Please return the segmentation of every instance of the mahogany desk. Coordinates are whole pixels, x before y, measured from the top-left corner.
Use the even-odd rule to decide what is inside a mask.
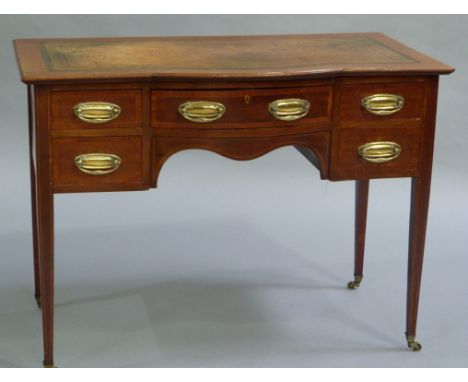
[[[412,177],[407,296],[406,332],[408,347],[416,351],[422,347],[415,339],[418,305],[429,198],[439,74],[449,74],[454,70],[379,33],[350,34],[264,36],[55,39],[22,39],[14,42],[22,80],[28,87],[35,284],[35,297],[42,310],[45,366],[53,366],[54,250],[54,193],[146,190],[156,187],[159,172],[164,163],[172,154],[185,149],[205,149],[235,160],[254,159],[280,146],[293,145],[319,170],[322,180],[356,180],[355,263],[354,280],[347,285],[352,289],[358,287],[362,278],[369,180],[377,178]]]

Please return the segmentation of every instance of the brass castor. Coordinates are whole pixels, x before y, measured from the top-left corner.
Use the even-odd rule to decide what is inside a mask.
[[[362,276],[355,276],[354,281],[350,281],[347,285],[348,289],[354,289],[358,288],[362,280]]]
[[[35,295],[34,297],[35,297],[36,302],[39,309],[41,309],[41,300],[40,296]]]
[[[44,362],[46,361],[43,361],[43,367],[46,368],[56,368],[58,367],[53,364],[55,363],[48,364]]]
[[[422,349],[422,345],[418,342],[415,341],[414,336],[407,336],[407,340],[408,348],[416,352],[421,350]]]

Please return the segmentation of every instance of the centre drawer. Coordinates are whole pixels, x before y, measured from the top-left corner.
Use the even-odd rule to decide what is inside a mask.
[[[175,128],[210,129],[215,128],[252,128],[296,126],[331,120],[333,86],[329,85],[319,85],[298,88],[227,90],[198,90],[194,91],[176,90],[153,90],[151,98],[151,126],[156,129]]]

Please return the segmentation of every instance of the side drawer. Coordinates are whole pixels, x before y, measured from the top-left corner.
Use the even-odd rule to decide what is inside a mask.
[[[332,141],[332,151],[330,167],[330,180],[362,179],[416,176],[418,169],[420,150],[420,139],[421,129],[413,127],[377,127],[364,127],[366,128],[343,129],[336,131]]]
[[[56,91],[52,92],[51,101],[51,117],[52,129],[56,130],[69,129],[85,129],[108,128],[116,127],[123,128],[133,128],[142,126],[142,90],[119,90],[88,90]]]
[[[354,122],[359,123],[365,121],[385,122],[389,120],[422,118],[423,112],[423,108],[425,93],[425,83],[421,82],[409,82],[407,83],[344,84],[342,93],[339,111],[339,116],[342,123],[341,127],[348,127],[353,125],[346,122]]]
[[[151,105],[151,124],[153,128],[187,128],[191,129],[236,128],[284,127],[286,126],[305,125],[315,122],[331,121],[333,85],[318,85],[298,88],[251,89],[239,90],[197,90],[193,91],[173,90],[152,90]]]
[[[55,192],[73,192],[126,190],[145,189],[143,173],[142,144],[142,137],[135,136],[133,137],[111,137],[55,138],[52,143],[53,157],[53,175]]]

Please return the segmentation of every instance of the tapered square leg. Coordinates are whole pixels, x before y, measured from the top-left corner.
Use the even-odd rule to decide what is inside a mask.
[[[415,341],[418,310],[423,261],[426,230],[429,203],[430,189],[430,177],[416,177],[412,179],[411,204],[410,227],[408,261],[407,298],[406,335],[409,348],[416,351],[421,350],[421,345]]]
[[[38,215],[39,237],[38,237],[40,261],[41,297],[41,308],[43,324],[44,354],[44,364],[49,366],[54,364],[53,357],[53,341],[54,307],[54,254],[53,231],[53,195],[38,191]]]
[[[432,163],[435,129],[436,113],[438,81],[438,77],[434,76],[427,84],[426,92],[427,98],[425,107],[428,111],[423,124],[422,143],[421,157],[419,166],[418,175],[412,178],[411,189],[411,202],[409,236],[407,290],[406,335],[408,347],[415,351],[421,350],[421,344],[415,341],[419,302],[421,281],[429,204],[432,169]]]
[[[354,266],[354,281],[350,281],[348,284],[348,289],[355,289],[359,286],[363,276],[363,270],[364,256],[366,232],[368,202],[369,180],[357,180],[355,183],[355,243]]]
[[[47,87],[36,87],[34,93],[35,126],[36,170],[36,203],[37,245],[39,260],[40,300],[42,311],[44,356],[43,365],[51,368],[54,364],[53,350],[54,324],[54,198],[52,186],[52,178],[50,144],[49,113],[49,92]]]

